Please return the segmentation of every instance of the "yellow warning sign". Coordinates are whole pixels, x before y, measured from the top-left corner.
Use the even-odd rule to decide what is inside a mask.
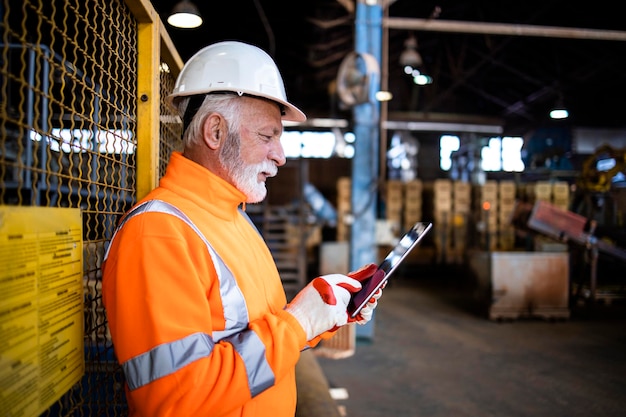
[[[47,409],[75,384],[79,381],[84,372],[82,257],[82,223],[80,209],[41,207],[0,206],[0,409],[5,415],[18,416],[37,416]]]

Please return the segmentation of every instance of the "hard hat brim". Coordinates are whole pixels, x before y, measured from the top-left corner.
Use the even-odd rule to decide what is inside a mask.
[[[179,92],[171,94],[166,98],[173,107],[176,99],[179,98],[197,95],[204,95],[214,93],[232,92],[233,93],[240,96],[244,95],[250,97],[256,97],[268,100],[277,103],[284,109],[284,113],[280,118],[285,121],[301,122],[305,122],[307,119],[306,115],[299,108],[288,102],[280,99],[274,96],[261,94],[263,93],[249,91],[238,89],[239,90],[224,88],[220,88],[216,89],[212,89],[199,91],[187,91],[183,93]]]
[[[262,95],[258,93],[245,93],[246,95],[254,97],[261,97],[274,102],[278,103],[284,107],[284,113],[281,118],[286,121],[300,122],[304,122],[307,118],[305,114],[298,108],[290,103],[286,101],[281,100],[275,97],[267,96]]]

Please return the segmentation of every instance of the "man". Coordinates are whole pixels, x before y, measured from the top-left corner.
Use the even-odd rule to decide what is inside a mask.
[[[271,57],[257,47],[237,42],[221,42],[202,49],[185,64],[170,98],[184,118],[184,152],[174,153],[159,186],[122,218],[108,248],[103,267],[103,298],[116,355],[124,370],[127,383],[126,391],[131,416],[294,416],[296,403],[295,368],[301,351],[350,321],[346,311],[351,294],[361,288],[360,280],[370,277],[376,267],[373,263],[348,276],[336,274],[315,278],[288,304],[276,266],[265,243],[240,207],[263,200],[267,194],[265,183],[286,160],[280,141],[283,120],[304,121],[304,113],[287,101],[282,79]],[[355,321],[367,323],[377,303],[380,291]]]

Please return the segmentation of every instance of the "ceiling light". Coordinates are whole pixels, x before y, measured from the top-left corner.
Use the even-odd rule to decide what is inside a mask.
[[[202,24],[202,19],[196,5],[189,0],[182,0],[174,6],[170,15],[167,19],[167,22],[174,27],[183,28],[196,28]]]
[[[432,84],[433,80],[430,76],[422,74],[418,74],[413,77],[413,82],[418,85],[423,85]]]
[[[553,119],[564,119],[568,117],[569,115],[567,109],[554,109],[550,111],[550,117]]]
[[[563,102],[563,98],[561,94],[559,97],[555,106],[550,112],[549,114],[551,119],[563,119],[568,118],[569,114],[569,113]]]
[[[421,56],[417,50],[418,45],[416,37],[412,35],[404,41],[405,50],[401,54],[399,60],[400,65],[404,66],[406,72],[408,67],[413,69],[422,65],[423,61]]]
[[[392,93],[388,91],[378,91],[375,93],[375,97],[377,101],[381,102],[386,101],[390,101],[393,97]]]

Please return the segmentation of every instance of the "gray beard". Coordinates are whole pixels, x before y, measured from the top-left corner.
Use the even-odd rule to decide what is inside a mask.
[[[253,165],[245,165],[241,159],[240,154],[240,138],[230,134],[219,156],[220,164],[230,178],[230,182],[240,191],[246,196],[246,203],[257,203],[262,201],[267,196],[267,189],[265,183],[258,181],[258,174],[264,171],[271,172],[271,169],[266,169],[266,163],[262,163]]]

